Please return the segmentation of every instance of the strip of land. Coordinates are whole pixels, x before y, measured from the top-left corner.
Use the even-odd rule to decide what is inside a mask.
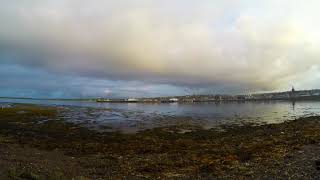
[[[165,127],[147,130],[134,134],[123,134],[115,132],[97,132],[66,121],[59,114],[58,108],[32,105],[16,105],[0,109],[0,179],[133,179],[278,179],[320,179],[320,117],[308,117],[279,124],[274,124],[259,126],[232,126],[224,127],[225,131],[207,130],[197,129],[191,132],[181,133],[179,127]]]

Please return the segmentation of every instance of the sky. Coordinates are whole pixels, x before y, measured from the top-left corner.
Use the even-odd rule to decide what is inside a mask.
[[[188,0],[81,0],[0,0],[0,96],[47,98],[125,97],[142,97],[199,94],[244,94],[258,92],[289,90],[293,85],[298,89],[320,89],[320,13],[318,9],[320,2],[316,0],[270,0],[266,1],[246,0],[204,0],[200,1]]]

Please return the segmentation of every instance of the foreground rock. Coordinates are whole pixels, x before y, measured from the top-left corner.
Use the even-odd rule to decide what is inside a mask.
[[[25,105],[21,105],[0,110],[0,179],[111,179],[157,179],[242,179],[320,179],[320,117],[308,117],[280,124],[266,125],[257,127],[249,126],[239,126],[224,127],[225,131],[205,130],[198,129],[192,132],[180,133],[177,127],[170,127],[147,130],[136,134],[104,133],[96,132],[65,121],[60,116],[56,108]]]

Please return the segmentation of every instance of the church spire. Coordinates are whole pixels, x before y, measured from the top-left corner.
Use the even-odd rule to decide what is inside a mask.
[[[295,90],[294,86],[292,86],[292,90],[290,94],[291,99],[292,98],[295,98]]]

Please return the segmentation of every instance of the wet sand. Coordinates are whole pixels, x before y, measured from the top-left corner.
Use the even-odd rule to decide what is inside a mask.
[[[50,107],[30,105],[17,105],[0,109],[0,179],[134,179],[290,179],[320,179],[320,117],[315,116],[303,118],[279,124],[273,124],[257,126],[246,125],[242,126],[225,126],[223,131],[218,131],[214,129],[205,130],[198,126],[184,127],[189,125],[161,127],[142,131],[135,134],[124,134],[117,132],[99,132],[65,120],[60,116],[58,107]],[[184,131],[186,128],[193,131]]]

